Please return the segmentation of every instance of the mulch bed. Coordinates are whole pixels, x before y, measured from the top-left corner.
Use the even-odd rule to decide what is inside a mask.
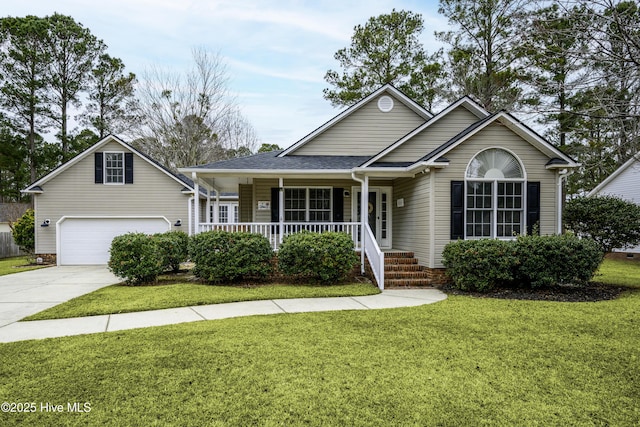
[[[519,300],[536,300],[566,302],[591,302],[615,299],[630,288],[615,286],[592,282],[587,286],[565,285],[536,289],[507,289],[499,288],[485,292],[474,292],[455,289],[450,285],[445,285],[439,288],[444,292],[453,295],[464,295],[482,298],[514,299]]]

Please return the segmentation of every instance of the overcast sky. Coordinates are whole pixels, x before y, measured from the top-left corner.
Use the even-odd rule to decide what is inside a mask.
[[[244,114],[254,127],[261,141],[287,147],[342,111],[333,107],[322,97],[322,91],[327,85],[323,77],[328,69],[340,70],[332,54],[349,45],[354,26],[365,23],[370,17],[390,13],[393,8],[421,13],[426,27],[421,40],[429,53],[438,49],[433,32],[447,29],[447,20],[437,13],[438,0],[321,0],[317,1],[273,0],[115,0],[104,1],[82,0],[1,0],[3,16],[46,16],[56,12],[71,16],[108,45],[108,54],[122,59],[129,71],[141,76],[144,70],[156,66],[181,72],[191,67],[191,48],[200,47],[221,54],[231,77],[230,88]]]

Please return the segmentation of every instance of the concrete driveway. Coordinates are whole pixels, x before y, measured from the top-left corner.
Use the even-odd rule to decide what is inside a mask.
[[[30,315],[106,286],[117,283],[121,281],[104,266],[59,266],[0,276],[0,327],[10,324]]]

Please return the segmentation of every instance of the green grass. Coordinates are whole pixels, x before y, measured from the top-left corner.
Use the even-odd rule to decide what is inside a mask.
[[[278,299],[370,295],[379,293],[378,289],[372,284],[365,283],[329,286],[289,285],[267,285],[251,287],[216,286],[188,283],[180,283],[156,286],[135,286],[113,285],[79,297],[26,318],[25,320],[40,320],[120,313],[179,307],[242,301]]]
[[[26,256],[22,256],[20,257],[14,257],[10,258],[0,259],[0,276],[15,273],[42,268],[45,266],[30,264],[30,259]]]
[[[605,259],[593,280],[609,284],[624,286],[632,288],[640,288],[640,262],[636,261],[625,260]]]
[[[0,344],[0,395],[4,402],[35,403],[36,413],[0,413],[0,425],[49,425],[242,426],[246,425],[455,426],[635,426],[640,425],[640,327],[640,291],[632,289],[616,301],[573,303],[508,300],[454,296],[437,304],[399,309],[272,315],[220,320],[83,336]],[[635,264],[604,263],[598,281],[634,287],[640,282],[640,271]],[[44,404],[89,403],[90,413],[52,413],[41,410]]]
[[[37,413],[0,413],[1,425],[125,425],[168,426],[201,425],[224,426],[264,425],[507,426],[634,426],[640,424],[640,327],[640,292],[632,292],[617,300],[592,303],[567,303],[505,300],[453,296],[441,303],[413,308],[258,316],[101,334],[0,345],[0,395],[5,402],[36,402]],[[40,412],[41,401],[65,405],[69,402],[90,402],[91,413],[80,414]]]

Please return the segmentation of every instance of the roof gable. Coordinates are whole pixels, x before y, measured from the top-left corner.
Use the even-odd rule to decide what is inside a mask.
[[[604,190],[609,186],[615,184],[618,179],[622,179],[629,173],[630,173],[635,169],[640,171],[640,153],[638,153],[633,156],[626,162],[617,169],[592,190],[588,194],[588,196],[592,196],[600,193]],[[637,177],[633,177],[630,181],[633,182],[637,182]]]
[[[180,184],[189,187],[189,191],[193,191],[192,185],[173,173],[145,154],[137,150],[114,135],[107,135],[107,136],[71,159],[58,167],[48,174],[31,184],[21,192],[28,193],[42,193],[41,186],[70,168],[87,157],[91,155],[112,142],[119,144],[127,150],[135,154],[140,158],[148,163]]]
[[[391,85],[387,84],[339,114],[279,154],[279,157],[296,154],[319,154],[317,153],[303,153],[302,148],[322,135],[326,132],[344,123],[349,118],[374,102],[383,95],[389,95],[395,102],[399,102],[408,111],[410,111],[417,117],[411,125],[407,124],[401,135],[405,134],[418,125],[432,117],[431,113],[412,100],[400,91]],[[355,155],[364,153],[352,153]]]
[[[447,107],[428,121],[392,144],[374,156],[362,166],[365,167],[374,163],[393,161],[398,161],[400,156],[399,151],[404,149],[415,140],[416,137],[444,122],[450,118],[458,114],[462,109],[471,118],[454,118],[458,123],[452,124],[452,126],[461,126],[456,129],[448,130],[449,138],[479,119],[485,118],[491,114],[469,97],[465,96]],[[434,148],[444,142],[440,135],[440,144],[436,143],[437,137],[431,145]],[[409,161],[409,158],[402,158],[401,161]],[[422,151],[424,154],[424,148],[421,146]],[[414,156],[412,160],[419,158]]]
[[[473,124],[464,130],[444,144],[426,155],[417,162],[437,163],[438,159],[490,125],[497,122],[509,129],[541,152],[549,158],[548,168],[573,168],[579,166],[573,159],[565,154],[530,128],[523,124],[514,117],[505,111],[491,115]]]

